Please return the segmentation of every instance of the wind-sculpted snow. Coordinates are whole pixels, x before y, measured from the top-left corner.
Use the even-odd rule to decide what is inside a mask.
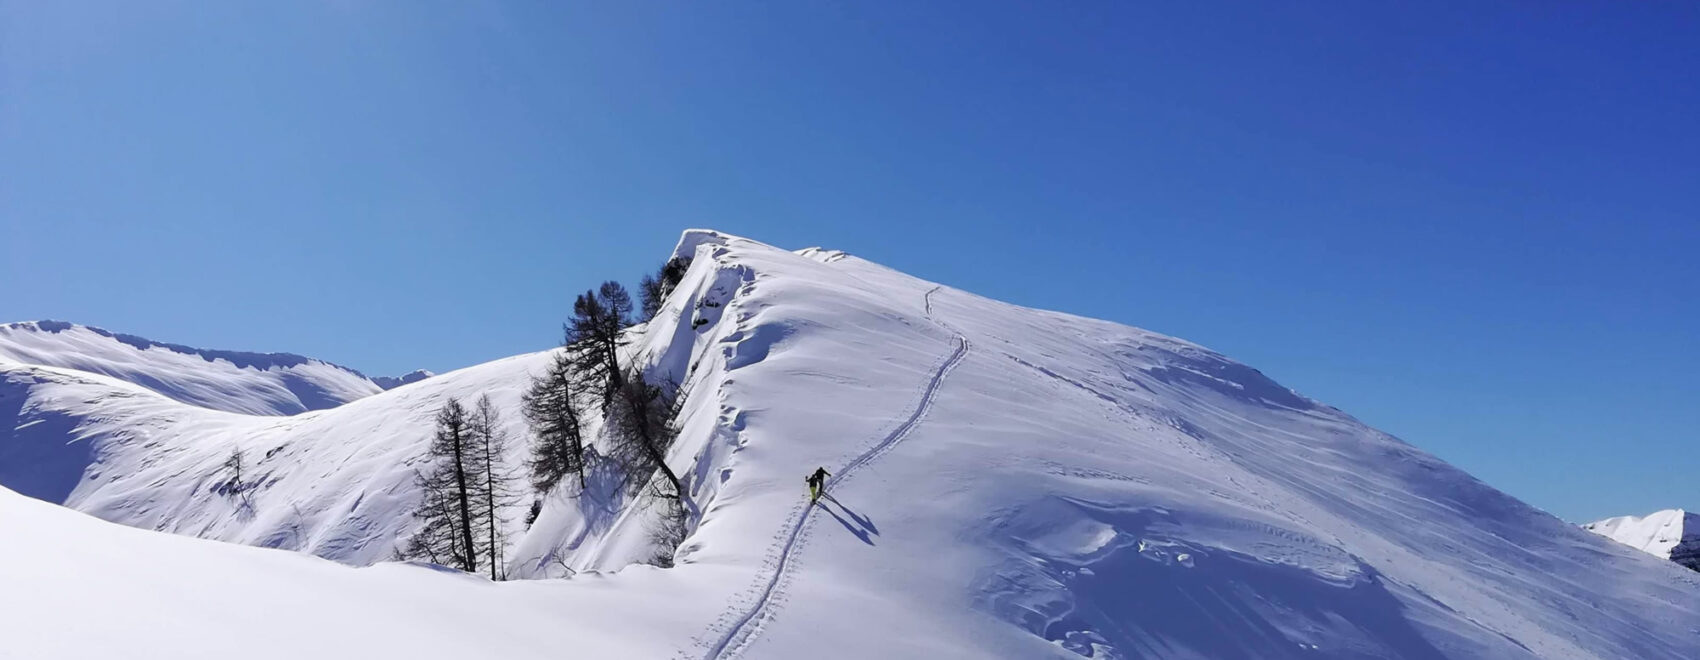
[[[92,327],[53,321],[0,324],[0,367],[8,363],[66,368],[108,376],[138,385],[180,402],[216,410],[259,415],[290,415],[306,411],[332,408],[382,390],[378,385],[352,369],[293,354],[210,350],[164,343]]]
[[[585,491],[549,493],[529,530],[516,523],[510,574],[552,580],[498,585],[404,566],[357,571],[315,564],[313,579],[253,551],[197,544],[192,554],[255,593],[296,593],[295,580],[379,610],[417,611],[414,599],[468,598],[469,606],[515,613],[486,657],[783,658],[1700,658],[1700,587],[1694,573],[1564,523],[1501,493],[1432,457],[1208,349],[1130,327],[1008,305],[912,278],[838,251],[815,249],[792,253],[716,232],[690,231],[676,253],[694,261],[658,318],[631,331],[627,357],[685,392],[680,438],[668,460],[687,485],[690,531],[678,549],[658,548],[648,529],[655,512],[619,495],[620,475],[593,472]],[[490,394],[519,436],[518,393],[549,358],[547,351],[447,373],[331,409],[282,418],[226,414],[185,406],[124,382],[45,367],[5,368],[0,413],[18,417],[0,460],[23,455],[42,471],[0,465],[0,484],[63,492],[67,505],[127,524],[230,541],[299,549],[358,565],[384,559],[411,529],[412,469],[425,452],[432,414],[445,398]],[[325,616],[288,597],[265,605],[293,637],[364,638],[367,623]],[[218,465],[233,447],[249,452],[264,483],[245,504],[213,491]],[[182,621],[107,623],[147,641],[147,625],[196,626],[201,605],[161,597]],[[425,621],[436,644],[407,649],[404,657],[467,657],[462,640]],[[803,477],[819,465],[840,472],[817,507],[809,507]],[[219,620],[220,636],[267,636],[273,622]],[[109,588],[175,594],[179,587],[136,586],[116,562]],[[29,657],[101,656],[87,643],[45,648]],[[33,553],[19,560],[62,567],[102,562]],[[89,543],[47,526],[27,543]],[[673,549],[674,569],[632,565]],[[77,594],[100,599],[102,586],[67,577]],[[11,535],[0,537],[0,567],[19,553]],[[379,638],[397,633],[385,617],[371,626]],[[220,656],[213,643],[186,655]]]

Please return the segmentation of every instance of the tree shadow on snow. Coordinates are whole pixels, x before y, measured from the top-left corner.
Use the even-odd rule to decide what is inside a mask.
[[[585,469],[585,486],[573,498],[587,529],[596,532],[605,531],[619,515],[626,499],[627,478],[615,461],[604,459],[592,449],[588,449]],[[576,480],[575,476],[569,475],[567,480]]]

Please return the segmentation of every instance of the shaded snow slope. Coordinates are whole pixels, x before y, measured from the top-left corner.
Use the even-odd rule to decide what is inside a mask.
[[[1667,559],[1692,569],[1700,570],[1700,515],[1679,509],[1657,511],[1644,517],[1630,516],[1615,517],[1582,525],[1585,529],[1663,559]]]
[[[99,374],[130,382],[181,402],[214,410],[259,415],[288,415],[310,410],[332,408],[382,390],[379,386],[352,369],[292,354],[210,350],[162,343],[92,327],[53,321],[0,324],[0,366],[9,363],[65,368]]]
[[[548,494],[534,526],[515,535],[510,572],[520,577],[574,576],[565,580],[488,587],[507,607],[546,610],[555,646],[505,657],[556,657],[582,636],[603,643],[600,621],[639,609],[659,619],[617,650],[597,645],[588,657],[757,658],[1694,658],[1700,654],[1700,585],[1691,572],[1563,523],[1421,452],[1205,348],[1135,328],[1008,305],[916,279],[841,252],[813,249],[793,253],[713,232],[691,231],[678,248],[694,262],[656,320],[631,332],[628,353],[653,375],[681,382],[688,398],[670,465],[687,480],[694,521],[671,570],[628,565],[658,552],[647,532],[651,511],[612,495],[611,475],[594,475],[586,494]],[[0,370],[0,428],[0,485],[32,479],[56,484],[72,507],[128,524],[245,543],[297,548],[356,564],[382,560],[411,528],[412,470],[427,446],[431,415],[444,398],[490,394],[518,433],[517,393],[550,356],[540,352],[449,373],[335,408],[279,420],[194,409],[111,379],[39,367]],[[234,446],[261,456],[266,485],[241,505],[215,492],[217,466]],[[442,576],[382,566],[338,575],[396,576],[395,589],[433,589]],[[832,471],[828,500],[809,506],[802,478],[818,465]],[[269,602],[283,617],[307,606]]]

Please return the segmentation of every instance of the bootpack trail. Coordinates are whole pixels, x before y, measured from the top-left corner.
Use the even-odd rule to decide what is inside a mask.
[[[792,556],[798,551],[796,543],[802,531],[807,527],[817,506],[812,500],[788,532],[772,573],[763,586],[759,596],[733,623],[729,629],[712,645],[704,656],[704,660],[719,660],[736,656],[759,636],[762,622],[770,616],[774,594],[783,577],[787,574]],[[928,318],[951,332],[956,344],[955,349],[933,374],[911,414],[879,442],[834,472],[821,488],[823,493],[829,492],[830,487],[843,481],[905,439],[919,424],[931,407],[937,392],[947,376],[966,356],[971,344],[965,336],[933,315],[933,295],[943,287],[935,287],[924,294],[925,311]]]

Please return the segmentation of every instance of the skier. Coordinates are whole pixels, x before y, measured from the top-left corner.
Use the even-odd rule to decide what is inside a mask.
[[[823,467],[817,467],[816,471],[804,479],[810,488],[811,504],[818,500],[818,499],[824,491],[824,483],[829,474]]]

